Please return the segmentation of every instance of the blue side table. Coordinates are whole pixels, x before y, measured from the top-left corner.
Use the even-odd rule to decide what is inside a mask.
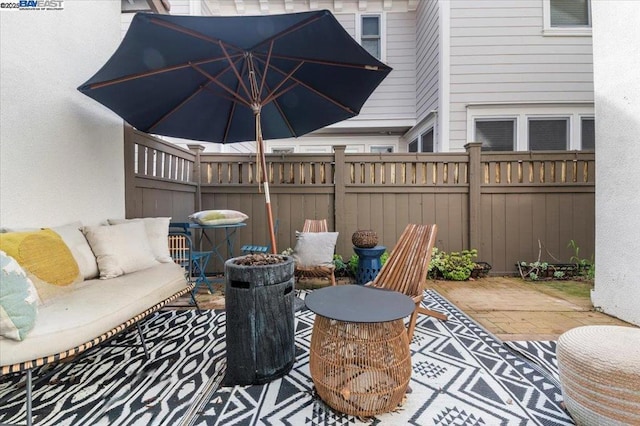
[[[372,248],[363,248],[353,247],[354,251],[359,257],[357,270],[356,273],[356,283],[360,285],[366,284],[368,282],[373,281],[379,272],[382,266],[380,258],[382,254],[386,251],[386,247],[378,245]]]

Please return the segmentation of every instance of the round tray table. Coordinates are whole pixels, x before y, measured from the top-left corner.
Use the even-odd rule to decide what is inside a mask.
[[[409,344],[403,319],[414,311],[415,305],[411,298],[398,292],[355,285],[330,286],[313,292],[305,298],[306,306],[316,314],[311,342],[310,357],[311,375],[317,391],[322,400],[337,411],[356,416],[371,416],[393,410],[401,403],[411,376],[411,362]]]

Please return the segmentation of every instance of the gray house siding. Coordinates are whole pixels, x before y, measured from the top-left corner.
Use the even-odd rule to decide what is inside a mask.
[[[416,26],[415,12],[386,12],[386,59],[385,63],[392,67],[392,71],[364,105],[359,116],[352,119],[353,121],[366,120],[379,120],[381,125],[384,125],[384,120],[410,120],[415,123],[416,111],[416,77],[415,73],[416,63],[416,42],[415,38]],[[342,17],[339,21],[344,24]],[[354,20],[356,15],[352,15]]]
[[[450,151],[461,151],[467,140],[467,104],[498,103],[560,103],[569,101],[582,102],[593,102],[593,66],[591,37],[559,36],[543,36],[543,11],[542,0],[516,0],[484,1],[452,0],[450,4]]]
[[[438,93],[439,77],[438,73],[439,65],[439,36],[438,1],[422,1],[418,3],[417,13],[416,50],[416,73],[417,77],[416,94],[416,113],[418,122],[425,118],[430,111],[437,108],[438,102]]]

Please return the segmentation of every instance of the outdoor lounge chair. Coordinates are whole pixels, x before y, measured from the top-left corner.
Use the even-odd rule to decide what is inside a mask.
[[[296,264],[295,271],[296,279],[303,278],[326,278],[330,279],[332,285],[336,285],[335,272],[335,268],[334,264],[328,265],[305,266]],[[327,220],[325,219],[318,220],[306,219],[302,231],[303,233],[328,232],[328,227]]]
[[[403,232],[384,265],[374,280],[365,285],[397,291],[411,297],[415,303],[415,309],[411,316],[408,328],[408,337],[411,342],[418,314],[426,314],[442,320],[448,319],[445,314],[424,308],[420,305],[423,299],[429,265],[437,233],[437,228],[436,224],[426,225],[408,224]]]

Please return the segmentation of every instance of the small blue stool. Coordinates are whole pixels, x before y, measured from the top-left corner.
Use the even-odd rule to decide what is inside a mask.
[[[353,247],[354,251],[359,256],[356,274],[356,283],[362,285],[374,280],[382,267],[380,256],[386,251],[386,247],[378,245],[372,248],[363,248]]]

